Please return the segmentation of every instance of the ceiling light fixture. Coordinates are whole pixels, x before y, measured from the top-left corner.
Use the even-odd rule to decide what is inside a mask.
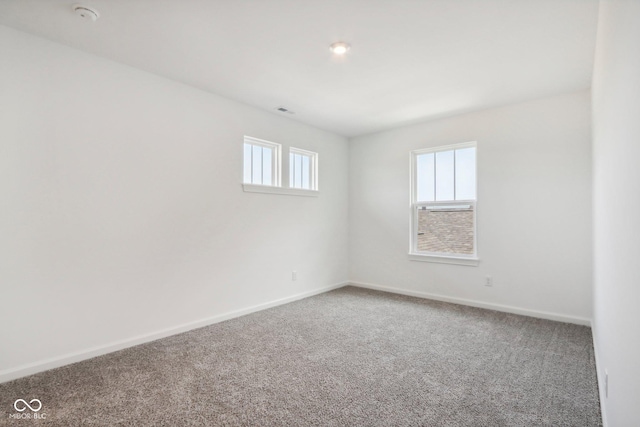
[[[342,42],[337,42],[330,45],[330,51],[336,55],[342,55],[346,54],[346,52],[350,50],[350,46],[348,43]]]
[[[98,19],[99,15],[98,11],[90,7],[78,4],[73,5],[73,10],[77,15],[86,20],[91,21],[95,21]]]

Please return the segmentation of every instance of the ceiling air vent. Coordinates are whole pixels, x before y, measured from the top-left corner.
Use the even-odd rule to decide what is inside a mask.
[[[282,106],[278,107],[275,108],[275,109],[280,112],[290,114],[295,114],[294,112]]]

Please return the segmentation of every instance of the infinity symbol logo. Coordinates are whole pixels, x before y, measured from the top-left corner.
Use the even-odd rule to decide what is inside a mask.
[[[42,405],[41,401],[37,399],[33,399],[28,403],[23,399],[17,399],[14,403],[14,409],[20,412],[26,411],[27,407],[32,411],[35,412],[39,412],[42,407]],[[35,401],[38,405],[36,409],[30,405],[34,403]],[[21,401],[23,405],[20,409],[18,405]]]

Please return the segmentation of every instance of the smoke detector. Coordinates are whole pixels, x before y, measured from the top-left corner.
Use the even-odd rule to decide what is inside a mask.
[[[80,4],[74,4],[73,7],[73,11],[79,16],[85,20],[90,21],[95,21],[99,18],[99,14],[97,10]]]

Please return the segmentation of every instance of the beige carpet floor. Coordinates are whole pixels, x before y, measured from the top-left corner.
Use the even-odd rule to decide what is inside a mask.
[[[0,425],[111,426],[376,426],[601,426],[591,331],[586,327],[349,287],[306,299],[0,385]],[[40,399],[45,420],[9,418],[16,398]]]

